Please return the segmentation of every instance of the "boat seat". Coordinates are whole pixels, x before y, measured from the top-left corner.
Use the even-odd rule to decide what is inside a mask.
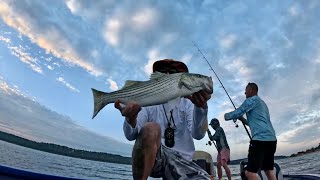
[[[284,179],[283,176],[280,166],[276,163],[274,163],[274,173],[277,179],[278,180],[282,180]],[[240,164],[240,171],[241,179],[243,180],[247,180],[247,179],[245,175],[246,168],[247,166],[247,162],[245,161],[241,161]],[[258,179],[263,180],[268,180],[267,176],[265,175],[264,171],[260,171],[260,169],[257,174],[258,178]]]
[[[193,162],[194,162],[203,169],[209,174],[211,179],[214,179],[215,175],[215,171],[213,161],[211,156],[208,152],[202,151],[195,151],[194,155],[193,153],[193,159],[192,157]]]
[[[203,169],[209,174],[211,174],[211,167],[210,163],[206,162],[206,160],[204,159],[199,159],[197,160],[193,160],[195,163]]]

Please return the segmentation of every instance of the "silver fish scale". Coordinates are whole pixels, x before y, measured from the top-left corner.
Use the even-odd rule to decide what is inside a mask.
[[[141,98],[142,97],[146,98],[151,96],[155,96],[159,94],[164,95],[169,91],[173,91],[176,90],[178,82],[180,81],[181,74],[176,74],[173,76],[164,76],[159,78],[144,82],[140,83],[139,84],[126,87],[125,88],[115,92],[108,93],[108,96],[104,97],[102,101],[108,100],[109,101],[114,101],[118,99],[123,100],[121,101],[130,100],[137,100]]]
[[[196,74],[181,73],[159,76],[159,78],[153,78],[157,75],[153,75],[151,80],[147,81],[139,82],[130,86],[127,86],[117,91],[107,93],[92,89],[93,94],[94,98],[94,108],[93,119],[101,109],[109,103],[113,103],[117,100],[119,100],[126,105],[129,101],[134,101],[142,106],[147,106],[160,104],[165,103],[170,100],[179,97],[189,95],[204,88],[212,88],[212,79],[208,77]],[[185,86],[180,87],[178,85],[183,82]],[[183,76],[186,75],[186,78]]]
[[[156,79],[148,81],[146,81],[134,86],[125,87],[125,88],[118,91],[119,92],[123,93],[130,92],[130,94],[132,94],[131,92],[137,91],[135,90],[141,91],[141,89],[145,88],[154,89],[158,87],[162,87],[164,83],[165,84],[169,82],[177,83],[175,82],[180,81],[181,74],[178,75],[180,76],[169,76],[171,77],[166,76]],[[151,85],[153,86],[150,86]]]

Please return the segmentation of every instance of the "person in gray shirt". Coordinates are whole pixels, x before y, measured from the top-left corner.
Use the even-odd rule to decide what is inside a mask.
[[[231,180],[231,174],[228,164],[230,161],[230,149],[227,141],[226,136],[222,127],[220,127],[220,124],[218,120],[219,119],[213,118],[210,123],[211,126],[215,131],[214,135],[212,135],[209,129],[207,130],[208,136],[211,141],[216,141],[216,145],[215,143],[218,152],[217,159],[217,169],[219,180],[222,179],[222,170],[221,166],[223,167],[229,180]]]

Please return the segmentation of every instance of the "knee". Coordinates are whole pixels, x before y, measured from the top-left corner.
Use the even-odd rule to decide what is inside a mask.
[[[246,170],[245,174],[248,179],[252,179],[256,178],[256,173],[251,172],[247,171]]]
[[[161,137],[161,129],[159,124],[152,122],[147,122],[141,129],[139,135],[140,133],[140,137],[143,143],[144,142],[150,142],[148,141],[156,142],[160,141]]]
[[[269,180],[270,179],[275,179],[276,178],[273,170],[264,170],[265,173]]]
[[[227,166],[227,161],[226,160],[222,160],[221,163],[222,166],[225,167]]]

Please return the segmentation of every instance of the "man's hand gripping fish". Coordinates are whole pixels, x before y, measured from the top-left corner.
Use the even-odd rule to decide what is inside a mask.
[[[124,104],[128,103],[133,101],[137,103],[142,107],[147,106],[162,104],[179,97],[183,97],[191,95],[196,92],[203,90],[212,92],[213,85],[212,78],[203,75],[190,73],[181,73],[167,74],[156,72],[151,75],[150,80],[146,81],[127,81],[122,89],[113,92],[107,93],[96,90],[92,88],[93,95],[94,101],[94,108],[93,119],[103,107],[110,103],[114,103],[116,100],[120,100]]]

